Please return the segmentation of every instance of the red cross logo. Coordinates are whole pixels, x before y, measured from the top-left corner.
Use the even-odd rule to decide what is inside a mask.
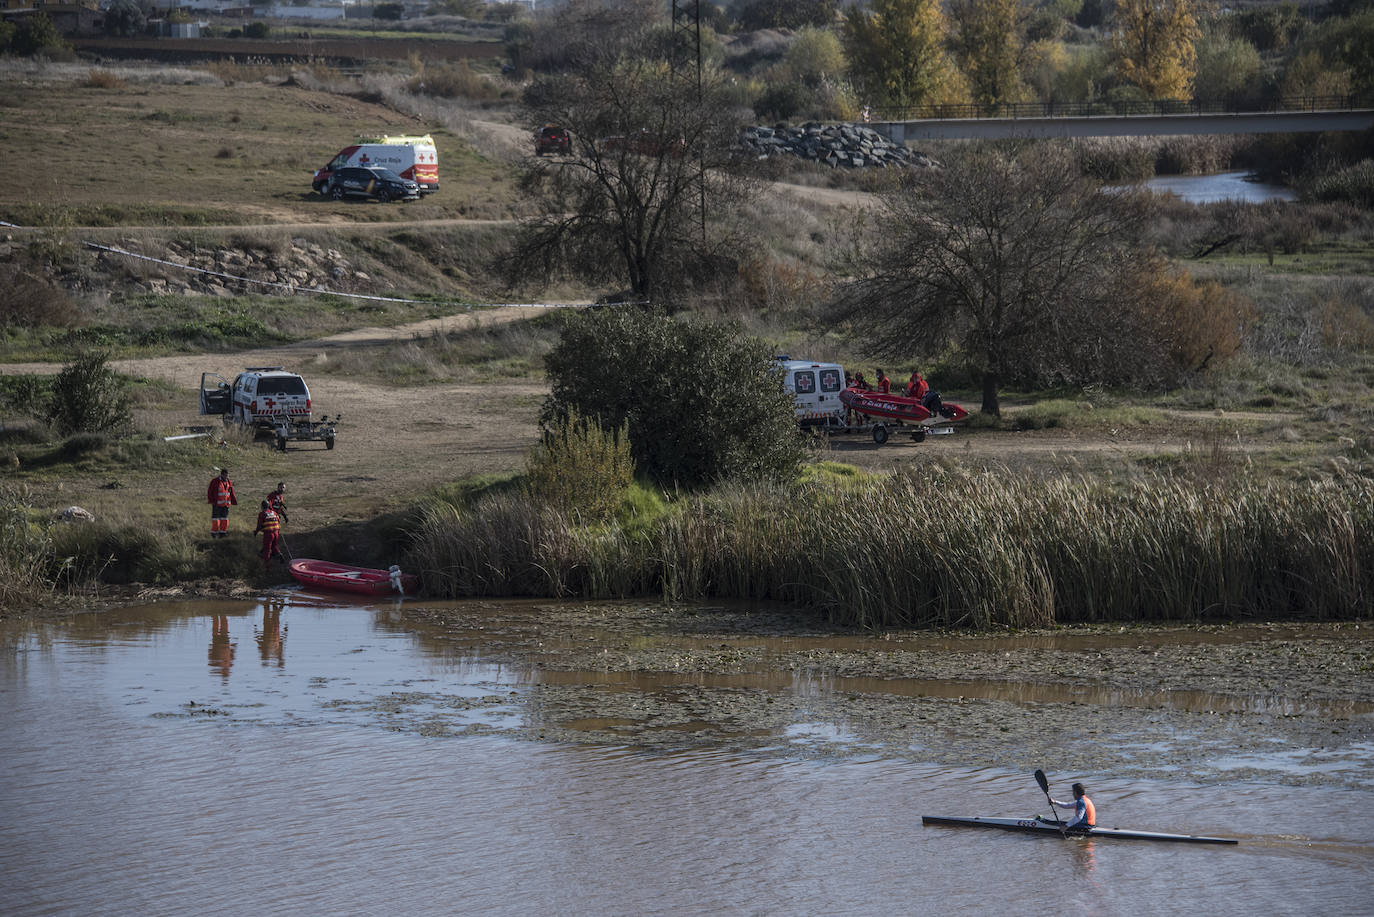
[[[370,161],[369,157],[365,153],[360,158],[360,163],[366,163]]]
[[[272,412],[273,408],[275,407],[276,403],[274,399],[268,398],[264,402],[268,412]]]

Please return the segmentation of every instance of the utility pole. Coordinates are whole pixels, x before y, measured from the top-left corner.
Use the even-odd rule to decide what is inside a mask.
[[[673,75],[686,83],[695,90],[698,108],[701,103],[703,88],[701,30],[701,0],[670,0],[670,9],[673,47],[670,63]],[[704,159],[704,151],[698,142],[699,192],[699,204],[700,226],[703,250],[706,244],[706,189]]]

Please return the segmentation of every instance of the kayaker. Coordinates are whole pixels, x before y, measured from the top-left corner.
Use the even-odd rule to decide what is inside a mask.
[[[229,507],[237,504],[235,491],[227,468],[221,468],[217,477],[213,478],[207,490],[207,500],[212,506],[211,525],[211,538],[226,538]]]
[[[889,394],[891,390],[891,384],[889,379],[881,368],[877,368],[877,392],[883,394]]]
[[[1052,799],[1048,800],[1056,807],[1074,810],[1074,815],[1063,825],[1066,832],[1073,832],[1086,833],[1096,826],[1095,808],[1092,802],[1086,794],[1083,784],[1076,782],[1072,785],[1073,802],[1062,802]]]
[[[284,496],[285,487],[284,482],[278,482],[276,489],[268,494],[266,500],[271,509],[276,513],[283,525],[289,521],[286,511]]]
[[[264,562],[264,571],[270,570],[270,562],[273,556],[284,561],[278,547],[280,535],[280,521],[277,515],[265,499],[262,503],[254,534],[262,533],[263,539],[261,552]]]
[[[929,390],[929,385],[923,378],[918,370],[913,370],[906,387],[906,396],[910,398],[923,399]]]

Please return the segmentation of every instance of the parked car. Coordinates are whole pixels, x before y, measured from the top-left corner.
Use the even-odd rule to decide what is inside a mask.
[[[382,168],[346,167],[334,171],[323,190],[325,194],[337,200],[353,197],[374,198],[382,203],[394,200],[417,200],[419,196],[419,185],[414,181],[405,179],[388,169]]]
[[[542,156],[547,153],[570,154],[572,149],[570,133],[566,129],[553,125],[546,125],[537,131],[535,137],[535,153]]]

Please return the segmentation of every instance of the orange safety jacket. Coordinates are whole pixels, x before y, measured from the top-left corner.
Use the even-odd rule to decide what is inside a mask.
[[[1096,826],[1095,808],[1091,800],[1087,797],[1083,795],[1082,800],[1085,807],[1085,816],[1084,823],[1091,828]]]
[[[218,476],[211,480],[207,493],[207,501],[216,507],[227,507],[231,505],[238,505],[232,482],[228,480],[221,480]]]
[[[280,531],[280,521],[277,515],[271,508],[260,512],[258,519],[257,527],[254,531],[261,531],[266,535],[275,534]]]

